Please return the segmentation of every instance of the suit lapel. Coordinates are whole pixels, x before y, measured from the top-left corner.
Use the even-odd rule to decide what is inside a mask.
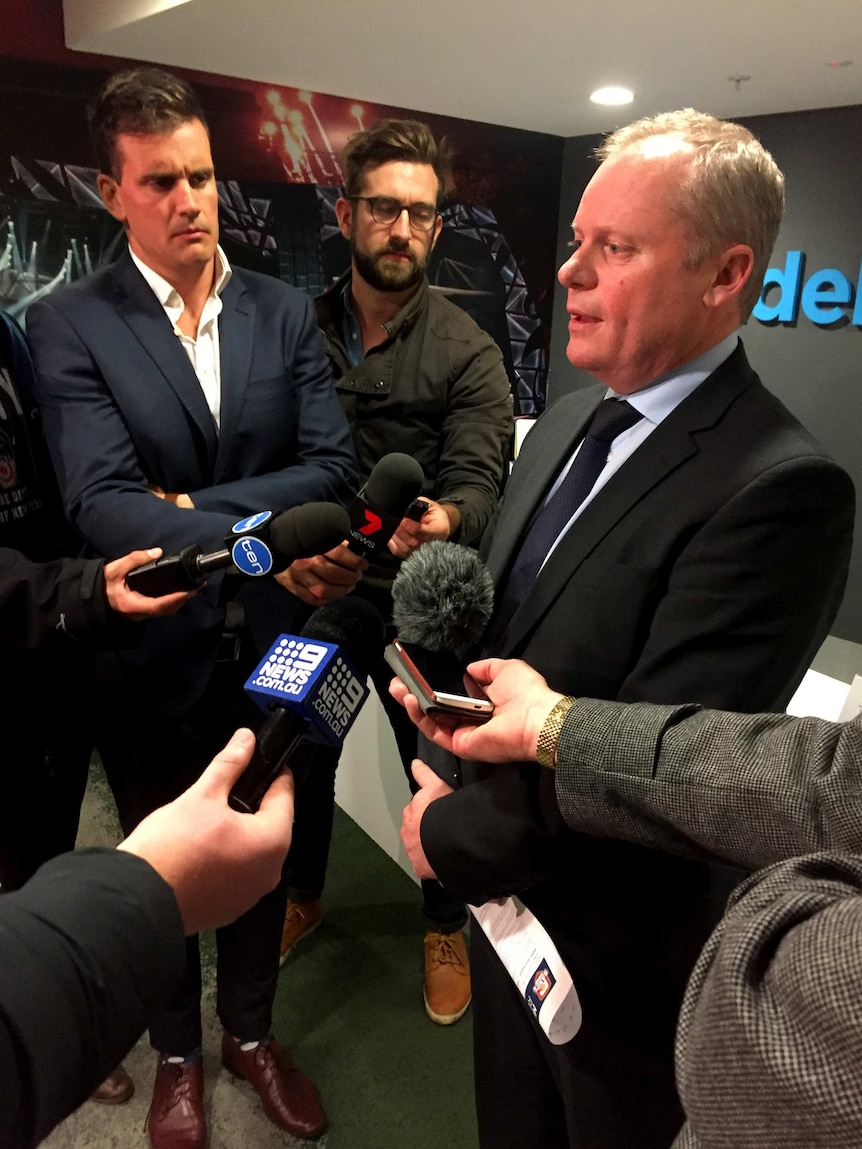
[[[543,569],[532,591],[512,617],[503,640],[502,658],[508,656],[552,606],[572,576],[608,534],[619,527],[626,516],[634,511],[641,500],[700,450],[697,437],[719,423],[730,405],[754,378],[740,343],[733,355],[665,419],[608,482],[573,525]],[[506,541],[510,557],[528,520],[522,518],[517,538]],[[578,435],[571,439],[572,448],[596,404],[594,402],[586,415],[580,419]],[[549,481],[534,494],[534,508],[547,489]],[[497,580],[506,569],[495,564],[492,573]],[[556,452],[554,474],[559,470],[562,460]],[[565,412],[560,412],[560,422],[565,420]],[[556,436],[559,430],[554,426],[551,435]]]
[[[582,437],[593,414],[605,391],[604,387],[592,387],[564,397],[549,408],[525,440],[514,472],[506,489],[500,525],[494,532],[493,540],[486,558],[486,564],[495,582],[499,583],[507,570],[527,527],[556,477]]]
[[[245,289],[235,270],[222,295],[222,311],[219,318],[219,339],[221,370],[220,432],[215,467],[215,482],[219,481],[230,455],[234,435],[238,426],[249,382],[255,331],[256,309],[252,296]]]
[[[164,381],[177,396],[201,434],[205,446],[208,468],[211,472],[215,457],[217,442],[215,427],[198,379],[186,353],[171,328],[160,303],[126,251],[114,267],[114,279],[117,290],[116,307],[118,313],[150,358]]]

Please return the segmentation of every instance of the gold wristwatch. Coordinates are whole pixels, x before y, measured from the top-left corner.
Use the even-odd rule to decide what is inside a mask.
[[[536,756],[538,763],[542,766],[553,770],[556,766],[556,750],[559,737],[565,718],[576,699],[570,695],[560,699],[551,710],[542,727],[538,737]]]

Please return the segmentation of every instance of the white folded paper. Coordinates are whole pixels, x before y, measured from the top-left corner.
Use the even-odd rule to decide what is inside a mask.
[[[858,675],[854,676],[840,713],[837,721],[844,722],[860,718],[862,714],[862,676]]]
[[[502,901],[469,907],[551,1043],[557,1045],[565,1044],[576,1035],[582,1023],[581,1005],[571,977],[559,953],[547,932],[532,912],[515,897],[508,897]]]

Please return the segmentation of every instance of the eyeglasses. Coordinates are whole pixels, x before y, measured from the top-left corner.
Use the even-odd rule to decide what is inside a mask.
[[[404,211],[407,211],[411,228],[427,232],[433,228],[438,214],[436,208],[431,204],[419,202],[408,205],[403,204],[394,198],[386,196],[350,196],[349,199],[368,203],[372,217],[376,222],[387,225],[395,223]]]

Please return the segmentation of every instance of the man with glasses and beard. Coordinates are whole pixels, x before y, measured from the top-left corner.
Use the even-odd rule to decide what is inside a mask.
[[[351,267],[315,304],[341,404],[349,420],[363,482],[381,457],[396,450],[413,456],[424,469],[424,510],[419,519],[404,518],[391,540],[388,553],[369,567],[344,547],[294,564],[278,579],[303,601],[314,606],[352,590],[375,603],[388,619],[391,614],[391,585],[400,562],[425,541],[453,539],[465,544],[478,541],[496,505],[513,427],[511,390],[499,348],[465,312],[430,287],[425,269],[443,224],[437,209],[449,178],[449,155],[445,140],[438,145],[427,126],[412,120],[384,120],[350,138],[344,153],[346,195],[335,203],[338,225],[350,245]],[[289,864],[289,901],[282,944],[282,961],[298,939],[310,933],[321,921],[320,896],[324,883],[332,821],[336,757],[329,752],[327,764],[316,763],[297,798],[297,814]],[[423,882],[423,917],[426,925],[424,998],[427,1015],[438,1024],[453,1024],[466,1012],[471,996],[468,960],[462,931],[467,910],[435,881]],[[381,657],[371,673],[392,725],[409,783],[415,787],[409,767],[416,754],[416,730],[388,694],[391,672]]]

